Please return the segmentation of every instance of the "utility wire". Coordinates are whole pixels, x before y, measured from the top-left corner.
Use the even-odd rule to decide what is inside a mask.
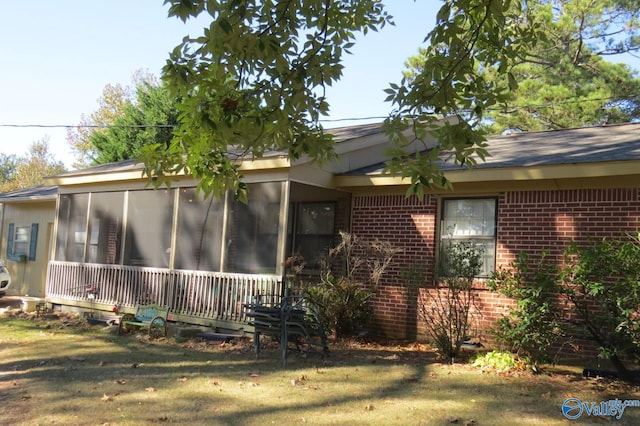
[[[147,125],[101,125],[79,124],[74,125],[62,124],[0,124],[0,128],[93,128],[97,129],[120,128],[173,128],[178,125],[165,124]],[[640,95],[633,95],[623,98],[614,98],[576,99],[536,105],[511,105],[507,107],[511,111],[524,109],[531,110],[551,108],[561,105],[566,105],[583,103],[588,102],[613,102],[640,101]],[[320,122],[333,122],[358,121],[376,119],[386,119],[388,116],[369,116],[365,117],[357,117],[333,119],[321,119]],[[506,108],[496,107],[487,108],[488,111],[504,111]]]

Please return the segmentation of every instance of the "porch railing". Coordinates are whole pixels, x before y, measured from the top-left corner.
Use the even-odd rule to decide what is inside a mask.
[[[126,307],[134,307],[139,304],[155,303],[170,306],[171,314],[208,320],[238,323],[243,323],[246,319],[243,305],[251,301],[257,294],[283,294],[283,281],[281,276],[163,269],[157,268],[50,261],[48,267],[46,294],[48,298],[73,302],[88,302],[92,304],[113,305],[117,304]]]

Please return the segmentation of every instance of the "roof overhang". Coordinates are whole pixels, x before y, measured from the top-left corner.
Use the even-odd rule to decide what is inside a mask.
[[[455,188],[462,186],[482,186],[486,188],[490,182],[493,188],[500,187],[504,188],[511,187],[519,188],[523,186],[536,187],[536,182],[545,187],[549,186],[549,182],[554,182],[553,186],[557,187],[562,186],[561,181],[572,182],[602,180],[610,183],[616,181],[621,184],[628,184],[640,180],[640,160],[631,160],[616,162],[569,164],[523,167],[488,168],[476,167],[454,170],[444,170],[445,177],[452,183]],[[394,186],[407,186],[411,183],[409,178],[378,172],[364,175],[347,175],[335,176],[332,184],[339,188],[352,188]],[[630,181],[630,176],[638,177]]]

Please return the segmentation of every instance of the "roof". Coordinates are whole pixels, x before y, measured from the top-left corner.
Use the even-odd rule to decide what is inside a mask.
[[[472,170],[449,161],[443,161],[440,165],[452,182],[511,181],[562,179],[575,179],[631,175],[640,177],[640,123],[544,131],[516,133],[506,136],[489,137],[487,142],[489,155],[485,161],[479,160]],[[320,169],[305,158],[295,162],[290,161],[285,152],[272,151],[265,153],[264,158],[243,162],[243,171],[257,173],[261,176],[277,170],[286,170],[296,166],[306,181],[312,180],[313,170],[321,172],[319,179],[334,179],[316,184],[338,187],[407,184],[404,179],[383,174],[386,149],[390,143],[379,122],[331,129],[326,130],[333,134],[339,159],[331,165],[324,165]],[[52,176],[46,182],[65,185],[142,179],[143,166],[132,159]],[[434,139],[427,146],[437,143]]]
[[[553,166],[568,164],[595,163],[636,160],[640,160],[640,123],[625,124],[532,132],[513,133],[509,135],[491,137],[487,139],[489,156],[484,161],[479,159],[473,169],[491,169],[520,167]],[[385,168],[385,163],[381,161],[345,174],[352,176],[378,174]],[[442,170],[466,170],[467,166],[455,165],[452,160],[440,163]]]
[[[35,187],[16,190],[0,194],[0,202],[32,201],[39,201],[48,200],[55,201],[58,191],[57,186],[37,186]]]
[[[142,177],[143,163],[139,163],[134,159],[130,159],[122,161],[93,166],[79,170],[75,170],[61,173],[50,176],[47,178],[60,178],[90,176],[90,175],[116,173],[139,172]],[[383,133],[382,127],[382,123],[373,123],[353,126],[342,127],[327,129],[326,132],[334,136],[334,140],[338,145],[353,140]],[[265,159],[280,157],[286,157],[288,153],[281,151],[267,151],[262,155]]]
[[[474,167],[483,168],[518,167],[604,162],[635,160],[640,159],[640,123],[627,124],[521,133],[515,133],[505,136],[492,137],[488,139],[488,149],[490,156],[485,162],[480,162]],[[445,169],[451,168],[448,164]]]

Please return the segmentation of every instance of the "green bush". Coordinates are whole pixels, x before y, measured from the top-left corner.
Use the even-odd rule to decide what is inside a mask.
[[[326,327],[335,332],[337,337],[351,336],[366,328],[372,316],[372,309],[369,302],[376,293],[379,281],[394,255],[399,251],[389,243],[376,240],[372,241],[364,240],[352,234],[341,232],[341,241],[320,260],[321,270],[319,283],[309,285],[305,290],[305,297],[316,306],[320,317]]]
[[[572,244],[565,253],[565,264],[561,276],[561,290],[573,307],[587,333],[595,340],[599,346],[601,357],[609,359],[618,371],[619,376],[627,379],[631,376],[624,362],[624,359],[640,361],[640,238],[630,236],[623,240],[603,239],[588,245]]]
[[[557,303],[558,289],[556,282],[558,275],[558,270],[554,263],[546,260],[546,253],[536,262],[531,261],[526,253],[521,253],[508,268],[501,268],[493,274],[487,284],[490,289],[515,300],[516,306],[510,310],[509,314],[499,319],[493,329],[494,335],[499,342],[508,346],[519,354],[524,354],[530,357],[534,363],[549,361],[549,353],[548,348],[556,342],[563,334],[560,326],[561,322]]]
[[[351,336],[362,330],[369,322],[372,316],[372,309],[369,303],[370,298],[374,296],[374,292],[348,280],[340,277],[327,276],[322,283],[308,287],[306,296],[317,308],[321,320],[326,327],[334,331],[337,337]]]

